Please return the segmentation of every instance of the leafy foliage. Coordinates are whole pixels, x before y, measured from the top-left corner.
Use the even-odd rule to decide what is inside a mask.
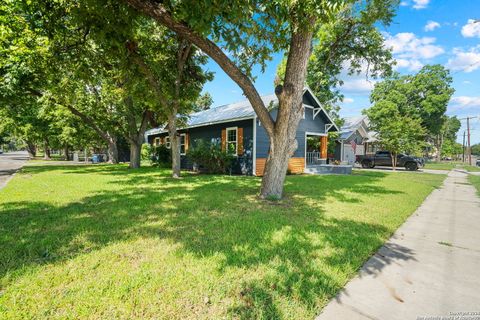
[[[198,166],[198,169],[202,171],[203,170],[208,173],[227,173],[232,164],[234,157],[231,152],[222,150],[220,145],[212,143],[208,143],[203,140],[199,139],[195,141],[194,146],[188,150],[187,157]]]
[[[172,161],[171,156],[171,149],[167,148],[165,144],[160,144],[162,145],[155,146],[151,146],[150,149],[149,160],[151,161],[152,165],[161,167],[166,168],[170,166]]]

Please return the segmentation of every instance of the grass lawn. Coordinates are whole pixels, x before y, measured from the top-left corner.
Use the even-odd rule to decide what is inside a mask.
[[[439,170],[451,170],[456,167],[457,163],[449,162],[429,162],[425,163],[424,169]]]
[[[470,174],[468,178],[470,183],[474,185],[476,187],[478,195],[480,196],[480,176],[476,175]]]
[[[426,163],[424,168],[426,169],[439,170],[451,170],[455,168],[462,169],[464,169],[471,172],[474,171],[480,171],[480,167],[472,166],[469,165],[461,162],[430,162]]]
[[[0,193],[0,319],[60,318],[65,319],[207,319],[312,319],[355,273],[362,264],[404,221],[433,189],[440,185],[445,176],[413,173],[357,172],[350,176],[288,176],[286,183],[286,200],[267,202],[256,199],[261,179],[252,177],[204,176],[189,175],[178,181],[169,178],[168,171],[148,168],[131,171],[124,166],[48,166],[40,165],[25,167]],[[405,251],[404,260],[412,257]]]
[[[478,172],[480,171],[480,167],[476,166],[464,165],[462,166],[466,171],[473,172]]]

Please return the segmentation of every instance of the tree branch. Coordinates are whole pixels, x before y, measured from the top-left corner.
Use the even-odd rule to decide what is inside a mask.
[[[234,81],[238,84],[250,102],[253,108],[265,129],[270,136],[274,136],[274,131],[275,123],[259,94],[252,82],[225,54],[215,43],[197,33],[185,24],[175,21],[171,15],[163,5],[150,0],[122,0],[126,3],[146,15],[151,17],[163,25],[194,44],[213,59],[223,70]]]

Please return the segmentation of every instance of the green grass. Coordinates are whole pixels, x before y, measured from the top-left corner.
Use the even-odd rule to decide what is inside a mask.
[[[252,177],[204,176],[189,175],[178,181],[169,178],[168,171],[151,168],[130,171],[124,166],[53,166],[37,165],[24,168],[0,193],[0,319],[84,319],[304,319],[313,318],[329,300],[339,291],[358,269],[444,179],[443,175],[407,173],[360,172],[349,176],[287,176],[285,200],[261,201],[256,197],[261,179]],[[404,248],[399,248],[399,259],[413,259],[413,253]]]
[[[466,171],[473,172],[480,172],[480,167],[471,165],[464,165],[462,166]]]
[[[468,178],[470,183],[476,187],[478,195],[480,196],[480,176],[478,175],[476,175],[470,174]]]
[[[457,163],[451,162],[427,162],[424,167],[424,169],[439,170],[451,170],[455,168]]]
[[[467,171],[472,172],[476,172],[480,171],[480,167],[472,166],[469,165],[461,162],[429,162],[427,163],[426,163],[424,168],[426,169],[437,170],[451,170],[456,168],[460,169],[464,169]]]

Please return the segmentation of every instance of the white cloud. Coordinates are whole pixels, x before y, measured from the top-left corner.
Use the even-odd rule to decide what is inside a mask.
[[[464,79],[463,84],[471,84],[471,82],[467,80],[465,80]]]
[[[418,71],[425,65],[416,59],[396,59],[397,65],[396,63],[395,68],[396,70],[404,68],[409,70],[410,71]]]
[[[416,9],[423,9],[427,7],[430,1],[431,0],[413,0],[414,3],[413,8]]]
[[[470,38],[475,37],[479,37],[480,39],[480,21],[471,19],[470,18],[467,22],[467,24],[463,26],[461,32],[464,37]]]
[[[405,59],[428,59],[433,58],[443,53],[444,53],[444,49],[441,47],[434,44],[436,42],[436,38],[432,37],[425,37],[419,38],[413,33],[399,33],[393,36],[387,33],[385,36],[385,46],[392,48],[393,52],[398,58]]]
[[[480,46],[478,46],[465,51],[459,48],[454,48],[453,52],[455,57],[449,59],[446,65],[449,69],[456,71],[463,71],[468,73],[480,68]]]
[[[450,106],[452,110],[457,109],[467,109],[480,108],[480,96],[456,96],[458,97],[453,97],[450,102]]]
[[[400,6],[408,6],[409,4],[409,3],[405,1],[401,1],[403,2],[400,2]]]
[[[356,78],[346,79],[341,87],[342,91],[359,94],[362,93],[369,93],[373,88],[376,81],[372,80],[366,80],[364,75],[361,79],[360,77]]]
[[[435,30],[436,28],[440,28],[440,23],[433,21],[428,21],[424,28],[424,29],[426,32]]]
[[[347,104],[355,102],[354,101],[354,99],[350,98],[344,98],[343,101],[343,103]]]

